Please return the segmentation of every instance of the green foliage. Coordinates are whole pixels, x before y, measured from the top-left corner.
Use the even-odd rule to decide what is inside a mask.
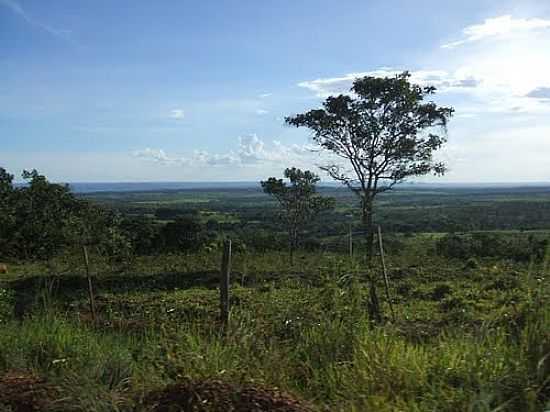
[[[23,178],[28,181],[26,186],[15,189],[11,183],[12,177],[1,168],[0,173],[2,200],[0,207],[3,216],[0,232],[0,254],[4,257],[14,257],[30,259],[44,259],[52,256],[59,252],[66,242],[64,234],[64,229],[71,214],[78,206],[78,202],[71,194],[67,186],[49,183],[44,176],[40,175],[36,170],[30,172],[24,171]]]
[[[323,108],[285,118],[288,124],[298,127],[306,127],[312,131],[313,139],[321,148],[330,153],[335,160],[321,167],[335,180],[344,184],[360,198],[362,220],[367,240],[366,255],[369,260],[373,254],[374,229],[373,225],[374,201],[377,195],[391,189],[397,184],[412,176],[422,176],[430,173],[443,174],[445,170],[444,164],[433,160],[433,155],[445,142],[445,137],[439,130],[445,132],[447,123],[454,110],[446,107],[438,107],[433,101],[425,102],[427,98],[435,93],[435,87],[423,87],[409,83],[410,73],[404,72],[392,78],[368,76],[354,80],[350,94],[328,97],[323,103]],[[374,309],[377,305],[375,299],[371,303]]]
[[[61,294],[57,297],[69,310],[41,312],[38,307],[21,322],[7,320],[0,335],[0,375],[6,370],[33,369],[60,388],[58,411],[78,410],[130,411],[138,407],[144,394],[163,385],[186,378],[213,378],[235,383],[252,382],[274,386],[296,393],[314,403],[318,410],[345,411],[380,410],[494,411],[543,410],[550,400],[549,383],[550,324],[549,291],[537,268],[517,274],[521,279],[514,304],[505,303],[509,291],[483,288],[506,274],[479,267],[487,276],[472,282],[467,273],[456,272],[456,278],[446,280],[447,274],[437,272],[438,265],[429,268],[431,282],[419,271],[395,282],[396,287],[409,280],[425,292],[396,305],[398,316],[396,323],[373,327],[365,315],[364,305],[369,290],[353,276],[345,281],[334,274],[348,270],[334,257],[329,269],[318,279],[270,279],[269,287],[233,286],[232,315],[227,333],[221,333],[217,323],[218,292],[201,285],[192,288],[153,290],[147,283],[129,290],[131,275],[126,278],[116,277],[121,286],[101,295],[98,324],[91,328],[85,316],[87,306],[81,295]],[[427,326],[431,328],[430,336],[422,336]],[[270,267],[276,267],[278,260],[274,257]]]
[[[97,333],[60,316],[46,315],[26,319],[23,323],[10,322],[3,325],[0,337],[0,371],[13,370],[37,370],[62,387],[61,401],[57,407],[59,411],[77,410],[116,411],[120,408],[129,410],[133,402],[129,399],[125,399],[124,395],[128,390],[131,379],[136,379],[143,374],[139,360],[141,356],[141,348],[129,338],[112,336],[107,333]]]
[[[131,244],[131,249],[138,255],[148,255],[158,251],[159,235],[159,227],[151,218],[144,216],[138,216],[136,217],[127,217],[123,218],[120,224],[120,229]]]
[[[13,313],[13,308],[14,300],[13,293],[11,290],[4,288],[0,286],[0,325],[2,325],[8,321],[12,317]]]
[[[426,98],[435,93],[435,87],[420,87],[409,82],[410,74],[405,72],[392,78],[385,78],[366,76],[355,80],[351,89],[353,96],[347,95],[326,98],[322,109],[317,109],[285,119],[287,123],[299,127],[306,127],[313,131],[313,139],[324,149],[348,161],[353,168],[351,173],[347,171],[348,166],[343,167],[335,163],[324,167],[331,177],[342,182],[362,196],[365,201],[408,177],[427,174],[431,172],[440,173],[444,172],[444,164],[432,162],[432,152],[440,148],[445,141],[443,136],[436,134],[435,127],[446,127],[448,120],[453,112],[453,108],[439,107],[434,102],[425,102]]]
[[[176,218],[184,216],[193,217],[198,217],[199,213],[199,209],[179,208],[174,208],[160,207],[155,212],[155,218],[162,220],[172,220]]]
[[[426,98],[435,93],[435,87],[423,87],[409,83],[410,73],[404,72],[392,78],[367,76],[355,80],[351,89],[352,95],[329,96],[323,103],[323,108],[285,118],[287,124],[299,127],[306,127],[312,131],[313,139],[320,147],[331,154],[333,162],[320,167],[333,179],[344,184],[361,199],[361,216],[366,238],[366,257],[369,262],[374,254],[374,201],[378,194],[388,191],[409,177],[445,173],[444,163],[434,161],[433,155],[445,142],[446,125],[455,110],[445,107],[438,107],[433,101],[425,102]],[[380,321],[382,317],[378,302],[375,285],[371,283],[371,300],[369,307],[372,317]]]
[[[468,259],[474,257],[493,257],[514,259],[518,261],[528,261],[532,259],[540,262],[544,257],[548,248],[548,239],[538,239],[532,236],[522,238],[518,237],[505,238],[496,234],[480,233],[474,233],[472,234],[448,234],[438,240],[436,244],[436,252],[440,255],[451,258]]]
[[[6,251],[9,247],[9,237],[14,230],[15,226],[15,208],[13,180],[13,175],[9,174],[6,170],[0,167],[0,251]],[[8,254],[5,252],[0,252],[0,256],[2,254]]]
[[[289,179],[290,185],[289,185],[281,179],[270,177],[268,180],[260,182],[264,192],[274,197],[278,202],[281,208],[281,217],[284,222],[288,232],[288,239],[291,256],[298,245],[300,235],[306,225],[320,213],[333,207],[334,203],[334,199],[321,196],[316,192],[316,185],[320,179],[317,175],[309,171],[305,171],[295,168],[286,168],[284,174],[285,178]]]
[[[207,240],[203,231],[203,228],[199,221],[191,217],[178,217],[172,222],[167,223],[161,230],[161,235],[163,244],[163,248],[167,251],[187,251],[198,250]]]

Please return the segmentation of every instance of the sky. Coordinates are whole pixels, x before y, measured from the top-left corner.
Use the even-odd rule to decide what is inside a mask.
[[[326,96],[347,92],[355,78],[366,75],[391,76],[406,69],[411,72],[414,83],[437,86],[436,103],[456,108],[448,130],[448,143],[436,156],[450,166],[446,177],[426,179],[443,182],[550,182],[550,0],[464,0],[460,1],[360,0],[349,1],[305,0],[163,0],[0,0],[0,166],[19,176],[22,170],[36,168],[53,181],[75,182],[142,181],[250,181],[281,175],[285,167],[294,166],[316,170],[325,157],[314,151],[309,131],[285,126],[283,117],[318,107]]]

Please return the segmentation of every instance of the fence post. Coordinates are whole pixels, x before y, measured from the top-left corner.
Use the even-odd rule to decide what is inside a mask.
[[[353,240],[352,225],[350,221],[349,226],[349,250],[350,262],[353,263]]]
[[[226,327],[228,323],[229,319],[229,313],[230,309],[229,296],[230,274],[231,270],[231,240],[226,240],[224,243],[223,257],[222,259],[220,279],[220,315],[221,321],[224,327]]]
[[[88,284],[89,304],[93,323],[97,322],[96,321],[95,301],[94,296],[93,286],[90,271],[88,253],[86,245],[83,245],[83,251],[84,259],[86,270],[86,275]]]
[[[389,283],[386,266],[383,245],[381,226],[378,224],[378,239],[381,261],[383,270],[386,294],[392,315],[393,320],[395,321],[395,314],[392,303],[389,288]]]

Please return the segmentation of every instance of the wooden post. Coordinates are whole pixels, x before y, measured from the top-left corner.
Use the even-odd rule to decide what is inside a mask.
[[[350,221],[349,226],[349,250],[350,262],[353,263],[353,242],[352,225]]]
[[[228,323],[229,319],[229,313],[230,309],[229,296],[230,274],[231,270],[231,240],[226,240],[224,243],[223,257],[222,259],[220,279],[220,318],[224,327],[226,327]]]
[[[393,320],[395,321],[395,315],[391,299],[389,288],[389,283],[386,266],[383,245],[382,234],[380,225],[378,225],[378,239],[381,261],[383,270],[386,294],[392,315]]]
[[[91,277],[90,273],[89,262],[87,247],[83,244],[83,252],[86,270],[86,274],[88,283],[89,302],[92,320],[95,324],[96,320],[95,302],[94,297],[93,286]]]

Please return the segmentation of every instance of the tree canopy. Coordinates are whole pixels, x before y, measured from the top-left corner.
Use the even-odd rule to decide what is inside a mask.
[[[284,177],[289,180],[289,184],[282,179],[271,177],[267,180],[260,183],[265,193],[272,195],[278,202],[281,208],[281,216],[287,228],[290,254],[292,259],[293,253],[298,245],[300,233],[306,224],[322,211],[333,207],[333,199],[319,195],[316,190],[316,185],[320,180],[318,176],[310,171],[303,171],[294,167],[285,169],[284,173]]]
[[[445,135],[447,123],[455,109],[447,107],[439,107],[434,102],[425,100],[436,92],[436,88],[432,86],[423,87],[409,83],[410,73],[404,72],[392,78],[384,78],[368,76],[355,80],[349,94],[328,97],[323,103],[323,108],[311,110],[303,114],[287,117],[286,122],[291,125],[309,128],[313,133],[313,140],[321,147],[344,161],[326,164],[321,167],[333,178],[343,183],[362,196],[371,196],[392,188],[396,184],[411,176],[420,176],[430,173],[441,174],[445,172],[445,164],[433,160],[433,152],[440,148],[446,141]]]

